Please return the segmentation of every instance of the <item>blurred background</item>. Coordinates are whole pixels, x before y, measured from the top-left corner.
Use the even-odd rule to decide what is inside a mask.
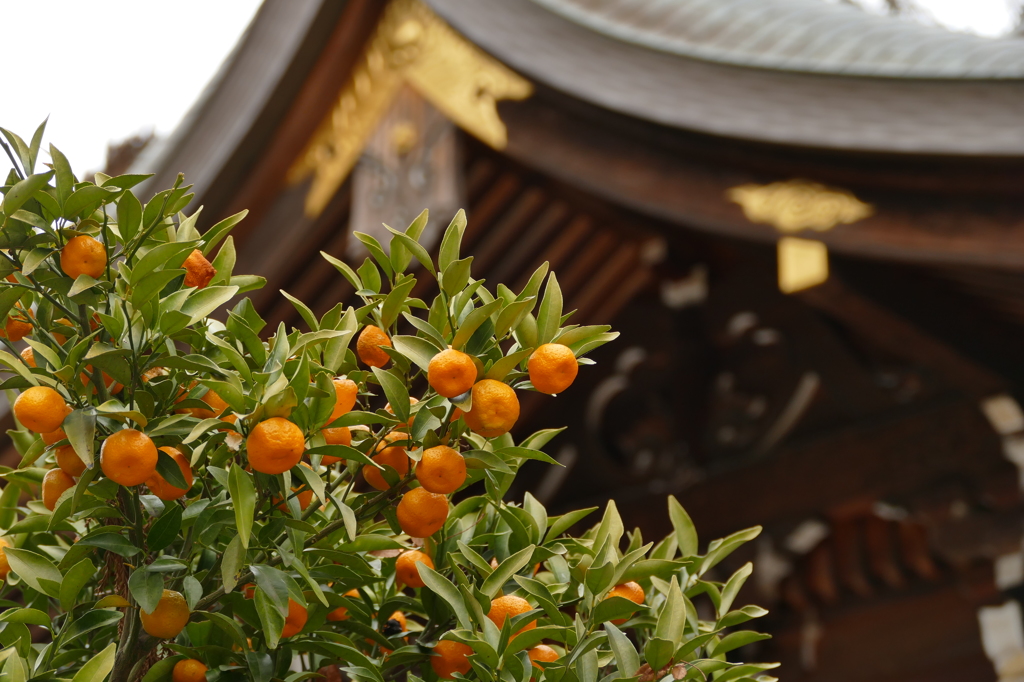
[[[772,609],[764,627],[775,637],[743,655],[782,660],[784,681],[905,682],[1024,679],[1024,498],[1024,415],[1018,402],[1024,395],[1024,43],[1019,0],[247,0],[161,3],[2,2],[0,55],[9,67],[0,99],[0,124],[28,138],[41,120],[78,173],[155,173],[149,191],[169,186],[179,171],[194,185],[205,226],[246,207],[251,214],[236,232],[240,271],[264,275],[270,282],[253,300],[269,323],[304,324],[277,291],[283,288],[321,313],[355,293],[318,252],[360,261],[367,255],[351,231],[382,235],[382,221],[400,228],[429,206],[435,239],[460,206],[470,215],[464,244],[478,277],[519,288],[544,260],[557,272],[575,323],[614,325],[623,337],[595,354],[598,365],[560,397],[524,393],[517,435],[568,423],[549,449],[565,466],[528,469],[513,497],[528,489],[556,512],[615,500],[626,522],[653,540],[669,532],[664,495],[676,494],[707,541],[758,523],[765,533],[739,561],[756,563],[744,597]],[[2,462],[18,461],[7,443]],[[426,279],[415,296],[432,296]]]

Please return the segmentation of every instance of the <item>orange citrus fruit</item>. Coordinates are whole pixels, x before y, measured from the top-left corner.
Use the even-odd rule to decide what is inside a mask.
[[[283,638],[288,638],[297,634],[305,627],[308,617],[308,609],[292,599],[289,599],[288,606],[288,613],[285,619],[285,624],[281,636]]]
[[[416,466],[415,473],[417,479],[422,487],[433,493],[448,494],[457,491],[466,480],[467,474],[465,459],[459,452],[445,445],[438,445],[424,451],[420,461]]]
[[[643,604],[645,600],[645,593],[641,586],[636,582],[630,581],[623,584],[617,585],[611,589],[605,597],[605,599],[613,597],[621,597],[629,600],[639,605]],[[626,622],[626,618],[612,620],[613,624],[618,625]]]
[[[184,282],[185,287],[205,288],[211,282],[217,271],[205,257],[201,251],[194,249],[186,259],[182,266],[186,271]]]
[[[334,386],[336,395],[336,402],[328,423],[332,422],[352,410],[357,401],[358,393],[358,387],[356,383],[350,379],[338,377],[332,380]]]
[[[104,245],[92,237],[85,235],[80,235],[69,240],[62,249],[60,255],[60,262],[61,268],[67,276],[74,278],[84,274],[97,279],[101,277],[104,272],[107,261],[106,251]]]
[[[448,500],[444,495],[432,493],[422,488],[415,488],[405,493],[398,505],[396,511],[399,524],[403,531],[411,537],[424,538],[434,534],[443,527],[449,513]]]
[[[86,465],[77,454],[72,446],[68,445],[64,445],[57,448],[55,455],[57,465],[63,472],[72,477],[78,477],[82,475],[86,469]]]
[[[176,662],[172,671],[172,682],[205,682],[205,677],[208,667],[200,661],[196,659],[187,659]]]
[[[11,546],[10,541],[5,538],[0,538],[0,580],[5,580],[11,569],[8,558],[6,557],[5,548]]]
[[[158,604],[151,614],[140,608],[140,618],[144,629],[150,636],[160,639],[171,639],[177,636],[184,628],[190,618],[190,611],[182,594],[175,591],[164,589]]]
[[[214,390],[210,389],[199,399],[208,405],[210,409],[198,408],[183,408],[176,411],[180,413],[187,413],[198,419],[206,419],[216,417],[225,411],[229,406]],[[184,399],[184,394],[177,402]]]
[[[33,326],[28,319],[34,316],[31,310],[26,311],[22,305],[18,303],[15,312],[8,316],[3,329],[0,333],[0,337],[7,337],[10,341],[15,342],[19,341],[32,332]]]
[[[468,645],[452,640],[443,640],[438,642],[431,657],[431,667],[437,676],[444,679],[454,679],[454,673],[465,675],[472,669],[467,657],[474,652]]]
[[[273,417],[259,423],[250,433],[246,441],[249,463],[257,471],[268,474],[279,474],[290,469],[300,462],[304,451],[304,437],[300,427],[281,417]]]
[[[458,350],[448,349],[436,354],[430,361],[428,367],[428,383],[438,394],[447,398],[453,398],[462,394],[471,389],[476,381],[477,373],[477,368],[471,356]]]
[[[165,501],[175,500],[187,494],[194,480],[189,459],[180,451],[170,446],[159,447],[159,449],[172,457],[177,464],[188,486],[184,489],[176,487],[168,482],[157,472],[147,479],[146,484],[154,495]]]
[[[67,404],[62,396],[52,388],[44,386],[35,386],[27,389],[19,395],[14,404],[13,409],[14,415],[21,424],[32,431],[39,433],[45,433],[54,431],[61,427],[65,417],[70,411]]]
[[[551,394],[561,393],[572,384],[578,373],[578,363],[571,349],[563,344],[549,343],[539,346],[531,355],[527,364],[530,380],[534,387],[542,393]]]
[[[536,662],[553,662],[559,659],[558,653],[551,647],[543,644],[539,644],[531,648],[528,652],[529,659],[533,662],[533,666],[539,669],[542,668]]]
[[[341,606],[327,613],[326,620],[332,622],[336,622],[348,619],[347,611],[349,610],[345,606]],[[359,593],[357,589],[352,589],[344,593],[343,597],[359,598]]]
[[[351,432],[348,427],[338,427],[322,429],[321,432],[327,445],[341,445],[350,446],[352,441]],[[342,458],[328,455],[324,455],[321,460],[321,464],[328,466],[332,465],[342,460]]]
[[[418,572],[417,564],[422,563],[433,570],[435,565],[430,556],[421,551],[415,550],[408,550],[399,555],[396,561],[396,581],[413,588],[421,588],[425,586]]]
[[[58,468],[49,470],[44,477],[42,483],[42,501],[48,510],[53,511],[61,495],[74,486],[74,479],[62,470]]]
[[[506,434],[513,426],[519,417],[520,406],[514,390],[508,385],[497,380],[485,379],[472,386],[472,408],[464,414],[466,425],[480,435],[489,438]]]
[[[44,443],[48,446],[53,445],[68,438],[65,432],[61,427],[53,431],[42,433],[41,437]]]
[[[406,476],[409,471],[410,461],[404,445],[389,445],[390,442],[401,441],[408,441],[409,435],[401,432],[391,432],[384,437],[386,438],[377,445],[377,454],[370,459],[383,466],[391,466],[398,474],[400,478]],[[380,470],[370,465],[364,465],[362,472],[365,480],[372,486],[378,490],[386,490],[390,488],[390,484],[385,480]]]
[[[20,356],[25,364],[32,368],[38,367],[34,358],[34,351],[30,346],[25,348],[21,351]]]
[[[410,417],[410,420],[404,423],[399,424],[397,428],[408,428],[412,421],[412,417]],[[385,410],[390,414],[394,415],[394,411],[389,402],[385,406]],[[415,397],[410,397],[409,400],[410,406],[416,405],[419,401]]]
[[[503,627],[504,622],[508,619],[530,611],[533,607],[524,598],[513,595],[504,595],[497,598],[491,601],[490,609],[487,615],[490,620],[497,626],[499,630]],[[536,627],[536,619],[521,627],[513,635]]]
[[[101,448],[100,460],[103,473],[109,478],[119,484],[128,487],[144,483],[154,475],[158,459],[157,448],[149,437],[136,429],[124,429],[114,433],[105,439]]]
[[[384,367],[390,360],[390,356],[380,346],[392,347],[391,341],[385,332],[375,325],[366,325],[357,339],[356,349],[359,359],[365,364],[371,367]]]

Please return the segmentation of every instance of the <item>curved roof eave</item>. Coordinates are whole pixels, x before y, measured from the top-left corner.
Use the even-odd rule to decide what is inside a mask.
[[[908,20],[870,14],[848,4],[804,0],[532,0],[544,8],[589,29],[618,40],[677,55],[740,66],[828,74],[914,78],[949,78],[1024,79],[1024,41],[1017,38],[989,38],[918,24]]]
[[[773,143],[857,151],[986,156],[1024,156],[1024,130],[1019,112],[1024,111],[1024,80],[854,77],[844,73],[807,73],[718,63],[669,53],[610,37],[560,16],[529,0],[426,0],[446,21],[482,48],[530,78],[579,99],[642,120],[708,134]]]

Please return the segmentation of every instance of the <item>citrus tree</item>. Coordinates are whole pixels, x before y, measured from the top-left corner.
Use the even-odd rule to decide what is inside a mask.
[[[688,515],[672,497],[667,504],[675,532],[654,544],[625,529],[612,502],[591,528],[569,536],[596,508],[553,516],[529,493],[520,503],[504,499],[521,465],[530,459],[556,464],[543,450],[555,430],[512,436],[523,391],[559,394],[571,385],[589,352],[616,337],[608,328],[568,325],[556,277],[542,265],[520,292],[471,277],[472,258],[459,257],[466,216],[459,211],[443,236],[435,259],[418,241],[427,212],[384,245],[358,234],[371,256],[355,269],[323,253],[356,290],[359,307],[336,306],[320,317],[288,295],[309,330],[268,329],[248,299],[236,297],[263,284],[261,277],[234,274],[235,250],[229,233],[244,213],[198,231],[199,212],[183,213],[192,196],[182,179],[144,203],[131,191],[146,176],[96,174],[95,182],[79,181],[58,149],[50,147],[51,168],[36,173],[42,126],[29,143],[2,129],[14,168],[2,189],[0,251],[0,354],[17,428],[10,433],[22,461],[0,472],[1,668],[9,680],[135,681],[300,680],[333,670],[357,681],[468,679],[498,682],[685,679],[764,680],[771,665],[730,661],[731,652],[766,636],[737,627],[766,611],[734,602],[752,567],[713,579],[715,565],[759,531],[751,529],[701,547]],[[436,290],[429,303],[412,294]]]

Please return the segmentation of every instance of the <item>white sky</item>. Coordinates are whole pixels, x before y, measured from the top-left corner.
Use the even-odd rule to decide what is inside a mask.
[[[43,148],[53,141],[68,157],[77,174],[103,167],[108,141],[120,141],[138,132],[152,129],[164,136],[174,129],[236,43],[260,4],[258,0],[0,0],[0,62],[7,66],[0,91],[0,125],[28,139],[45,116],[50,116]],[[918,19],[934,21],[949,28],[986,35],[1000,35],[1009,30],[1024,0],[913,0],[925,14]],[[862,6],[882,12],[886,0],[857,0]],[[0,182],[6,177],[10,165],[0,152]]]
[[[0,125],[29,141],[38,124],[49,116],[43,148],[52,142],[65,154],[79,177],[104,165],[108,141],[124,139],[149,128],[164,136],[172,131],[202,91],[244,31],[259,5],[261,0],[0,0],[0,63],[6,65],[0,97]],[[5,179],[11,165],[0,149],[0,183]]]

